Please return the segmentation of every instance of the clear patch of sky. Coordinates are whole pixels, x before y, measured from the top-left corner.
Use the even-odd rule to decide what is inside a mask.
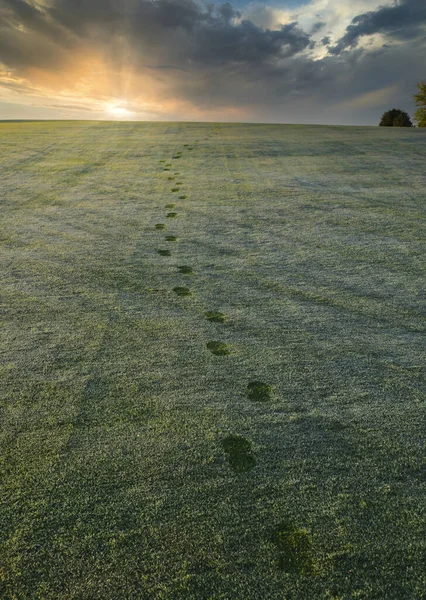
[[[294,9],[306,4],[306,0],[274,0],[266,1],[260,0],[256,1],[238,0],[232,0],[230,2],[235,9],[242,10],[250,5],[263,5],[283,9],[283,10]]]

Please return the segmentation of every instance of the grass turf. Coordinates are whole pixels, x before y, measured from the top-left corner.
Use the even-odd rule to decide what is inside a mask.
[[[36,123],[0,123],[1,156],[3,337],[1,418],[0,597],[13,600],[115,598],[165,599],[416,599],[426,597],[425,542],[426,483],[425,434],[425,274],[426,136],[422,130],[178,123]],[[165,168],[179,157],[179,177],[190,199],[180,196],[173,232],[180,238],[175,251],[158,250],[164,235],[155,228],[175,199]],[[215,358],[205,345],[213,338],[233,349],[227,359]],[[184,287],[192,271],[190,297]]]

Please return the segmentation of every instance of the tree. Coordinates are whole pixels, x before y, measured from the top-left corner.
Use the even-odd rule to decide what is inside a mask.
[[[426,127],[426,81],[418,83],[418,87],[419,91],[414,97],[415,102],[418,108],[415,114],[415,119],[417,123],[418,127]]]
[[[379,124],[381,126],[406,127],[413,127],[410,117],[406,112],[399,109],[392,109],[382,114],[381,120]]]

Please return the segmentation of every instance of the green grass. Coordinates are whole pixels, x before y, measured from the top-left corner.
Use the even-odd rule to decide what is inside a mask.
[[[224,314],[218,311],[206,311],[205,314],[206,319],[213,322],[224,323],[227,321],[227,316]]]
[[[183,296],[181,297],[189,296],[191,295],[191,291],[188,288],[180,286],[176,286],[178,287],[174,287],[173,290],[178,296]]]
[[[225,356],[230,354],[230,350],[227,344],[223,342],[215,341],[210,341],[206,343],[207,348],[215,355],[218,356]]]
[[[114,599],[169,600],[284,600],[417,600],[425,597],[425,515],[426,511],[425,404],[426,132],[400,129],[177,123],[4,122],[0,124],[2,228],[2,350],[0,413],[0,596],[2,600]],[[158,230],[172,196],[165,166],[187,143],[195,151],[180,154],[180,177],[191,200],[182,197],[172,234],[180,239],[171,252],[161,249]],[[233,350],[227,357],[212,356],[205,345],[216,338]],[[191,293],[191,297],[177,297],[175,289]]]
[[[245,473],[252,470],[256,464],[256,460],[252,452],[252,445],[250,441],[241,436],[235,435],[229,435],[221,442],[226,455],[226,457],[232,470],[237,473]]]
[[[271,399],[272,388],[270,385],[260,381],[253,381],[248,383],[247,390],[247,394],[249,399],[255,401],[264,402],[262,401],[267,401]]]
[[[178,269],[180,273],[185,274],[191,274],[193,273],[193,269],[191,266],[183,265],[182,266],[178,266]]]

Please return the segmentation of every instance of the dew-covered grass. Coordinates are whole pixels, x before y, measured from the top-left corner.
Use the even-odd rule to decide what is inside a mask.
[[[2,209],[2,350],[0,414],[0,598],[10,600],[142,599],[147,600],[380,600],[421,599],[426,588],[425,549],[426,478],[425,415],[426,132],[401,129],[216,124],[67,122],[0,123],[0,181]],[[171,204],[176,243],[168,243],[163,231]],[[207,345],[212,341],[232,351],[226,356],[213,356]],[[170,176],[178,177],[185,195],[173,194]],[[178,157],[179,173],[165,172]]]

